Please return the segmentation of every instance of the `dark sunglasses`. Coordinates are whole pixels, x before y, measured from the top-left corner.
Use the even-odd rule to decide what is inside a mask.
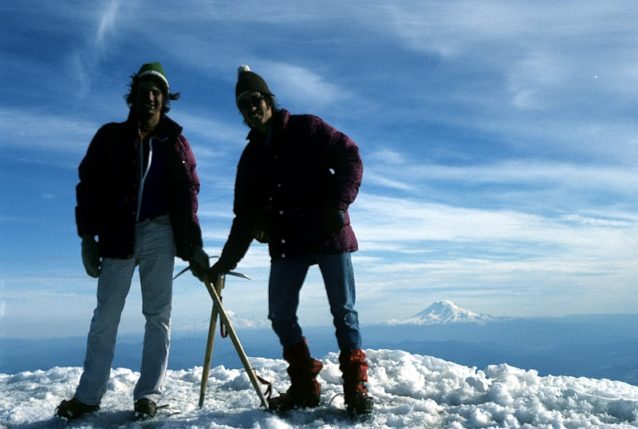
[[[241,99],[237,101],[238,108],[241,110],[246,110],[254,106],[259,106],[260,102],[266,98],[261,94],[254,94],[249,97],[246,97]]]

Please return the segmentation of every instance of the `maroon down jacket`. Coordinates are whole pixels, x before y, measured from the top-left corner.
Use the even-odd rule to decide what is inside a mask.
[[[220,265],[226,269],[232,269],[244,255],[253,238],[264,231],[268,237],[269,250],[272,260],[301,255],[350,252],[358,249],[357,239],[351,226],[347,210],[356,198],[361,183],[363,168],[357,145],[347,136],[329,125],[320,118],[312,115],[292,115],[286,110],[275,111],[274,124],[268,137],[263,137],[251,130],[248,136],[248,143],[241,156],[237,170],[234,200],[234,210],[235,216],[229,237],[220,259]],[[345,211],[345,225],[336,235],[325,232],[321,226],[323,212],[338,209]]]
[[[79,167],[79,182],[76,188],[76,217],[77,231],[80,236],[97,235],[102,257],[126,258],[133,255],[139,176],[139,138],[135,121],[130,116],[126,122],[106,124],[99,129],[90,144],[87,152]],[[199,183],[194,156],[187,140],[181,135],[182,127],[166,116],[162,117],[153,134],[162,142],[159,146],[160,153],[154,154],[165,161],[164,170],[166,174],[166,192],[170,217],[178,256],[188,261],[193,246],[202,246],[201,231],[197,215]]]

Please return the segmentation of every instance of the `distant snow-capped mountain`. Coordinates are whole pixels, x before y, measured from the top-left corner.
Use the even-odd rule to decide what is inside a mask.
[[[494,317],[486,314],[479,314],[462,308],[448,300],[442,300],[434,303],[422,311],[409,318],[397,320],[391,320],[387,323],[394,325],[404,324],[425,325],[443,325],[459,323],[485,323],[494,320]]]

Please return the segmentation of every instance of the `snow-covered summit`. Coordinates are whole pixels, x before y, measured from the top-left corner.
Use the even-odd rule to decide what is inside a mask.
[[[331,353],[322,359],[325,369],[318,375],[322,386],[322,405],[316,409],[295,411],[284,418],[266,412],[259,407],[259,401],[244,371],[217,366],[211,370],[206,400],[202,409],[197,407],[202,367],[168,371],[162,403],[170,405],[161,418],[148,423],[155,428],[255,428],[288,429],[294,428],[353,429],[421,428],[425,427],[457,429],[473,428],[582,428],[635,429],[638,425],[638,387],[617,381],[557,376],[540,377],[536,371],[519,369],[504,364],[488,366],[484,369],[471,368],[428,356],[417,355],[395,350],[366,350],[370,362],[369,389],[376,402],[372,421],[354,424],[343,417],[342,382],[337,353]],[[79,367],[57,367],[51,369],[0,375],[0,428],[42,429],[62,426],[52,417],[59,402],[72,396],[81,373]],[[99,411],[69,425],[75,428],[140,428],[139,424],[132,421],[133,390],[139,374],[129,369],[120,368],[113,370]],[[276,390],[284,391],[288,384],[285,361],[251,357],[252,364],[260,376],[272,381]]]
[[[434,303],[422,311],[409,318],[389,321],[388,323],[394,325],[403,324],[426,325],[445,325],[455,323],[485,323],[494,319],[491,315],[475,313],[460,307],[451,301],[447,300],[441,300]]]

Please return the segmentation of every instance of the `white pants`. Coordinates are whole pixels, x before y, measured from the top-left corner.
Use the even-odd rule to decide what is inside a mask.
[[[169,216],[163,216],[154,220],[141,222],[136,225],[134,257],[127,259],[103,258],[100,276],[98,280],[97,301],[90,327],[84,364],[84,370],[75,397],[83,403],[91,405],[99,405],[109,380],[119,322],[135,269],[138,265],[142,293],[143,311],[146,321],[140,377],[134,391],[134,399],[147,398],[157,402],[161,392],[167,366],[170,341],[170,323],[172,292],[172,278],[174,269],[175,247]]]

